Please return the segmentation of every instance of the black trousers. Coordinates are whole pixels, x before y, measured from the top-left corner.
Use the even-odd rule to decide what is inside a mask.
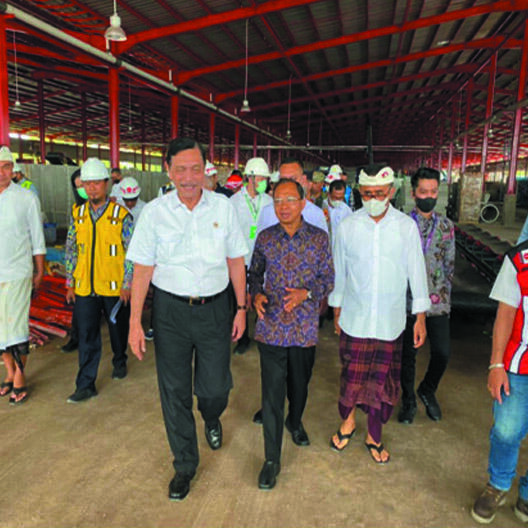
[[[425,376],[420,385],[422,391],[427,394],[434,394],[447,367],[450,353],[450,327],[448,314],[438,316],[431,316],[426,318],[426,326],[430,347],[430,359]],[[402,397],[402,402],[408,404],[416,403],[416,398],[414,390],[416,366],[416,355],[418,351],[413,344],[413,327],[415,320],[415,316],[408,316],[403,341],[401,377]]]
[[[173,465],[177,472],[194,475],[199,462],[199,456],[195,423],[192,409],[193,405],[193,356],[194,358],[194,392],[198,399],[198,408],[206,424],[215,425],[227,405],[229,392],[232,387],[232,379],[230,369],[231,314],[229,308],[229,297],[227,291],[221,294],[218,298],[207,304],[192,306],[155,287],[152,307],[156,364],[161,403],[168,440],[174,458]]]
[[[260,355],[261,372],[263,427],[266,460],[280,462],[284,420],[284,410],[286,391],[288,395],[289,405],[288,421],[294,430],[299,427],[306,404],[308,393],[308,386],[311,376],[315,358],[315,347],[282,347],[269,345],[259,342],[258,346]]]
[[[127,359],[127,348],[130,312],[130,305],[122,306],[117,315],[115,324],[108,320],[113,307],[120,298],[116,296],[76,296],[74,309],[78,325],[79,343],[79,369],[76,380],[76,386],[78,390],[88,388],[95,389],[95,382],[102,351],[101,334],[101,319],[103,312],[107,321],[113,355],[113,369],[120,369],[126,367]]]

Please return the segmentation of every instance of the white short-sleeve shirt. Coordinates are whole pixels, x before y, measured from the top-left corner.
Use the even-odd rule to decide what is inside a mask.
[[[203,189],[201,199],[191,211],[180,200],[177,192],[169,193],[146,204],[138,220],[126,257],[133,262],[141,265],[154,266],[152,282],[156,287],[168,292],[184,296],[209,296],[219,293],[227,287],[229,280],[227,258],[238,258],[246,255],[248,248],[233,207],[226,197]]]

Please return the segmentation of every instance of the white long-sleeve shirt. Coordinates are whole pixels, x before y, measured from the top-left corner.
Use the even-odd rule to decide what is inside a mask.
[[[32,277],[33,271],[33,262],[31,258],[35,255],[46,254],[46,248],[42,224],[40,202],[34,193],[11,182],[8,187],[0,194],[0,248],[0,283]]]
[[[406,312],[406,291],[409,282],[413,299],[412,304],[412,313],[426,312],[430,306],[428,292],[426,270],[420,238],[416,224],[410,217],[389,206],[387,213],[379,222],[375,222],[363,208],[343,220],[338,227],[334,252],[334,261],[336,277],[334,290],[329,298],[329,305],[341,308],[339,324],[343,331],[353,337],[377,339],[391,341],[397,338],[405,328]]]

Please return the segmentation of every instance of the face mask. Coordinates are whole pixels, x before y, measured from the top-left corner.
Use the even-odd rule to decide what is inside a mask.
[[[79,187],[78,189],[77,187],[77,192],[80,197],[85,200],[88,200],[88,196],[84,187]]]
[[[437,199],[435,198],[427,197],[429,198],[416,198],[415,201],[417,208],[424,213],[428,213],[432,211],[437,203]]]
[[[267,187],[267,181],[265,180],[261,180],[263,181],[258,182],[255,187],[256,191],[258,194],[262,194],[266,191]]]
[[[362,200],[363,206],[371,217],[377,217],[381,215],[386,211],[387,205],[389,201],[389,197],[388,197],[381,201],[373,198],[369,200]]]

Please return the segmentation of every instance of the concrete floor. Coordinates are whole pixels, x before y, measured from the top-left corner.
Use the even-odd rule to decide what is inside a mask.
[[[79,406],[66,403],[76,372],[76,354],[62,354],[58,348],[62,343],[59,339],[32,353],[27,374],[32,398],[22,407],[9,406],[5,398],[0,403],[2,434],[0,481],[0,526],[5,527],[271,527],[466,527],[474,524],[469,515],[470,506],[486,480],[487,438],[491,420],[490,399],[485,388],[490,344],[491,319],[472,320],[455,313],[452,332],[452,360],[438,393],[444,414],[442,422],[432,423],[421,405],[413,426],[399,425],[394,416],[384,430],[384,440],[393,457],[387,466],[375,466],[362,444],[365,433],[365,416],[358,417],[358,434],[344,452],[338,454],[330,450],[327,442],[339,423],[336,405],[339,370],[336,339],[329,322],[323,328],[304,422],[312,443],[307,449],[295,446],[288,435],[284,437],[283,466],[276,488],[270,492],[259,491],[255,482],[264,458],[261,428],[250,421],[259,404],[259,362],[255,346],[244,356],[233,356],[232,366],[235,385],[228,408],[223,417],[224,447],[213,453],[204,441],[202,420],[197,413],[201,463],[187,500],[175,504],[167,501],[167,486],[172,476],[171,457],[165,435],[158,398],[152,349],[144,363],[131,358],[128,378],[122,381],[112,380],[108,340],[105,329],[105,350],[99,372],[98,397]],[[517,493],[512,489],[507,504],[499,513],[494,524],[505,528],[518,525],[511,509]],[[423,371],[427,348],[419,356],[419,372]],[[524,452],[519,467],[525,467],[528,461]]]
[[[259,362],[255,345],[245,356],[233,356],[232,369],[235,384],[227,411],[223,414],[224,446],[214,453],[206,445],[201,418],[196,412],[201,456],[201,463],[188,498],[179,504],[167,500],[167,487],[173,472],[160,409],[151,343],[144,363],[131,358],[126,380],[112,380],[108,335],[104,327],[104,353],[99,370],[98,397],[79,405],[66,404],[66,397],[73,391],[78,356],[60,353],[61,339],[32,352],[27,371],[31,397],[23,407],[8,406],[7,398],[0,399],[1,446],[0,451],[0,527],[293,527],[353,527],[458,528],[476,526],[468,511],[485,483],[491,408],[486,385],[491,339],[492,317],[452,314],[452,359],[437,394],[445,417],[439,424],[428,420],[421,404],[414,424],[407,427],[396,422],[397,411],[384,429],[384,441],[393,456],[387,466],[374,465],[363,445],[366,428],[365,417],[359,414],[358,433],[347,449],[338,455],[328,447],[329,438],[339,424],[337,405],[339,370],[337,339],[329,322],[322,330],[304,423],[311,440],[311,447],[297,448],[285,432],[281,473],[276,488],[268,493],[257,489],[257,476],[263,461],[262,429],[250,421],[260,404]],[[507,528],[520,525],[511,508],[516,499],[516,481],[506,504],[500,511],[493,525]],[[490,288],[462,262],[457,262],[457,275],[485,294]],[[427,344],[418,356],[418,375],[422,374],[428,355]],[[521,450],[520,469],[528,466],[527,453]]]

